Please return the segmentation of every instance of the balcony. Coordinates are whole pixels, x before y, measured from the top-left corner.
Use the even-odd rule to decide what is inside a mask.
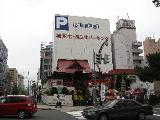
[[[133,60],[143,60],[143,56],[133,56]]]
[[[133,42],[132,45],[135,46],[141,47],[142,46],[142,42],[140,42],[136,41],[138,42]]]
[[[139,54],[143,53],[142,49],[137,49],[133,48],[132,51],[133,49],[133,53],[139,53]]]

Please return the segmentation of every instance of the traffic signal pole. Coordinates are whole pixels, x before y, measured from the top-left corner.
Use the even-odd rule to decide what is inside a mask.
[[[104,61],[104,65],[105,64],[109,63],[109,55],[105,54],[105,56],[106,57],[102,58],[102,50],[104,47],[105,45],[107,48],[108,44],[108,38],[107,40],[103,42],[99,49],[98,53],[96,55],[96,63],[95,62],[94,65],[97,64],[96,65],[98,69],[99,77],[100,81],[102,79],[101,76],[101,70],[99,64],[100,66],[102,59]],[[99,104],[102,105],[102,101],[103,102],[101,98],[102,97],[101,94],[102,96],[101,91],[101,81],[99,84]]]

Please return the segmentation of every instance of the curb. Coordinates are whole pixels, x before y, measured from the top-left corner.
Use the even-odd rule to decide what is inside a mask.
[[[39,108],[37,109],[46,110],[55,110],[57,109],[47,108]]]
[[[56,108],[54,106],[40,105],[36,107],[41,110],[60,110],[62,112],[66,112],[79,111],[84,111],[82,110],[88,107],[89,106],[85,106],[71,107],[63,107],[62,105],[62,108],[58,108],[60,107]]]
[[[160,116],[160,114],[152,114],[155,116]]]

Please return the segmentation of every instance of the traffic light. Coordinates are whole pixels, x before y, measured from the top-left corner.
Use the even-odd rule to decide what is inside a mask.
[[[103,55],[99,53],[97,54],[96,55],[96,62],[97,64],[101,64],[102,56]]]

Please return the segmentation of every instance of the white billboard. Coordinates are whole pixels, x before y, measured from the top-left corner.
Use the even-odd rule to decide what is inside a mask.
[[[107,53],[110,57],[110,61],[112,61],[111,47],[110,34],[110,28],[109,21],[108,19],[104,19],[88,17],[66,16],[68,15],[55,15],[54,34],[54,41],[53,70],[56,70],[57,62],[58,59],[87,59],[89,62],[90,67],[93,68],[93,49],[97,54],[99,50],[104,41],[108,40],[108,46],[103,48],[102,51],[102,56]],[[112,69],[113,67],[112,62],[108,63],[110,64],[104,65],[103,62],[100,66],[102,71],[105,72]]]

